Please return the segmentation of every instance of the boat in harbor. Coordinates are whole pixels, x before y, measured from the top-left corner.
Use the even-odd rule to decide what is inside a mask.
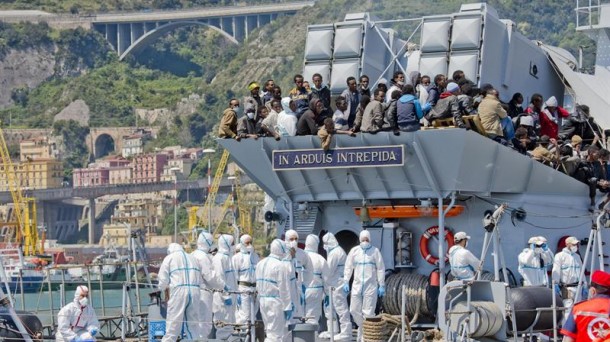
[[[610,216],[601,204],[602,194],[590,198],[588,185],[489,138],[475,115],[466,119],[468,130],[455,127],[453,122],[440,129],[433,127],[412,132],[383,132],[333,136],[330,149],[324,150],[317,136],[247,139],[217,139],[218,143],[230,152],[232,160],[275,201],[274,208],[264,216],[276,227],[278,239],[289,229],[296,230],[302,243],[310,233],[320,237],[332,231],[346,252],[357,246],[359,231],[368,230],[385,263],[387,292],[382,300],[385,313],[407,316],[413,329],[438,328],[446,340],[459,341],[516,340],[535,333],[557,334],[565,309],[551,287],[520,287],[518,256],[532,237],[545,237],[553,254],[564,249],[566,236],[574,236],[581,241],[579,252],[584,260],[579,287],[584,286],[585,275],[603,267],[610,250],[599,241],[610,238]],[[457,13],[422,17],[413,35],[421,38],[419,42],[402,41],[395,32],[365,13],[348,14],[342,22],[308,26],[303,75],[308,81],[314,73],[320,73],[334,95],[346,89],[346,77],[368,75],[372,90],[381,78],[390,79],[394,71],[418,71],[423,75],[450,75],[459,69],[478,87],[491,83],[507,103],[513,93],[521,92],[526,98],[537,92],[547,99],[553,96],[569,110],[575,111],[576,104],[587,104],[597,122],[608,127],[607,73],[610,62],[606,57],[596,62],[598,75],[585,75],[576,70],[576,60],[565,50],[529,40],[518,31],[513,21],[499,18],[494,8],[484,3],[463,4]],[[470,282],[449,278],[449,248],[454,245],[453,235],[461,230],[471,237],[467,247],[483,261],[478,277]],[[600,39],[597,56],[607,56],[610,48],[604,39],[610,26],[610,5],[593,6],[589,4],[588,13],[596,24],[581,29]]]

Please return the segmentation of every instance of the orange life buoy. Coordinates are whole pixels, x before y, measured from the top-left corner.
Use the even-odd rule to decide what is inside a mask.
[[[433,265],[437,265],[439,258],[431,254],[428,247],[428,243],[430,238],[435,235],[439,234],[439,226],[432,226],[427,229],[422,236],[420,240],[419,247],[420,252],[422,257],[429,263]],[[445,239],[448,245],[447,252],[454,244],[454,237],[452,232],[446,227],[445,230]],[[445,256],[445,263],[449,262],[448,252]]]

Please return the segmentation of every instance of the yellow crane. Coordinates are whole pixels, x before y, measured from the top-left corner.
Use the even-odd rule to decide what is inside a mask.
[[[226,200],[221,208],[220,216],[221,220],[214,231],[214,236],[218,231],[229,207],[232,207],[233,215],[239,214],[239,226],[242,232],[252,235],[251,210],[246,204],[243,198],[243,194],[239,176],[239,171],[237,171],[234,176],[234,186],[233,190]]]
[[[43,253],[43,246],[39,244],[37,228],[36,206],[36,202],[35,198],[25,197],[22,191],[20,181],[17,175],[17,168],[13,163],[8,148],[2,128],[0,126],[0,157],[2,161],[2,169],[14,204],[14,215],[17,224],[14,235],[17,242],[22,244],[24,255],[33,255]],[[27,171],[24,178],[28,177]]]

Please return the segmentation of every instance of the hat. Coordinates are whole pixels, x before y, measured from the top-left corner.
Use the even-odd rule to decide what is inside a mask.
[[[574,135],[571,139],[571,141],[572,145],[576,145],[581,144],[583,140],[582,139],[579,135]]]
[[[456,92],[460,89],[458,84],[453,82],[450,82],[447,86],[447,91],[452,93]]]
[[[386,86],[388,82],[387,81],[385,78],[380,78],[377,83],[380,84],[386,84]]]
[[[454,242],[458,242],[464,240],[464,239],[468,239],[472,238],[465,233],[465,232],[459,232],[455,234],[454,238]]]
[[[253,90],[257,88],[261,88],[260,87],[257,82],[251,82],[248,86],[248,90],[252,91]]]
[[[576,245],[579,244],[580,241],[575,237],[573,236],[571,236],[565,239],[565,241],[566,244]]]
[[[542,135],[540,138],[540,143],[542,144],[551,142],[550,141],[550,139],[548,135]]]
[[[366,238],[369,240],[369,243],[371,239],[370,232],[367,230],[362,230],[359,235],[359,239],[361,243],[365,237]]]
[[[551,96],[545,103],[546,107],[557,107],[558,105],[557,99],[553,96]]]
[[[535,244],[539,242],[538,237],[534,237],[536,236],[532,237],[528,240],[528,244],[533,244],[531,243]]]
[[[598,270],[593,273],[591,280],[591,282],[601,286],[610,288],[610,273],[609,273],[602,271]]]
[[[528,126],[532,127],[534,126],[534,122],[533,117],[529,115],[525,115],[520,118],[520,125]]]

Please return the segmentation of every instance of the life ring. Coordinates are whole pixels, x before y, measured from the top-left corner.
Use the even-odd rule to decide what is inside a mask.
[[[428,247],[428,243],[431,237],[439,234],[439,226],[432,226],[427,229],[421,237],[419,245],[419,249],[422,257],[429,263],[433,265],[438,265],[439,258],[431,254]],[[445,240],[447,241],[448,247],[447,252],[454,244],[454,237],[452,232],[446,227],[445,230]],[[448,252],[445,256],[445,263],[449,262]]]

